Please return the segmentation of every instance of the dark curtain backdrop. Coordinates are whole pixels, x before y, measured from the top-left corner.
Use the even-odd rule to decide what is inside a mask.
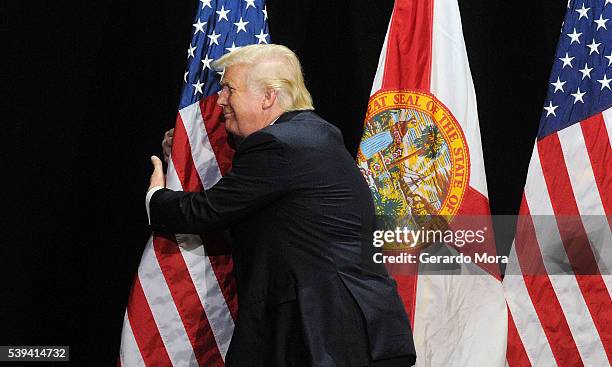
[[[7,63],[2,71],[3,145],[3,232],[0,250],[0,345],[71,345],[72,366],[109,366],[116,361],[126,300],[147,236],[144,194],[150,172],[149,154],[159,154],[163,131],[173,127],[196,0],[182,1],[8,2],[2,5],[3,60]],[[518,210],[566,1],[518,1],[460,0],[466,44],[477,95],[490,201],[494,214],[514,214]],[[318,113],[342,129],[348,150],[355,153],[371,85],[392,7],[392,1],[345,0],[336,2],[268,0],[269,20],[272,41],[289,46],[299,54]]]

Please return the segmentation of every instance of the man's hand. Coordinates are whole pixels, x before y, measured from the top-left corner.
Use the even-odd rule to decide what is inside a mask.
[[[168,162],[169,157],[170,157],[173,138],[174,128],[165,132],[164,137],[162,141],[162,149],[164,157],[165,162]]]
[[[151,160],[154,169],[150,179],[149,191],[152,187],[158,186],[165,187],[165,178],[163,170],[163,166],[161,160],[156,156],[151,156]]]

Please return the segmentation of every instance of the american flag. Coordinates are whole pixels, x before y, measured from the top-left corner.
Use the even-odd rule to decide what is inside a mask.
[[[537,138],[530,163],[513,246],[503,283],[509,310],[509,327],[507,359],[509,366],[609,366],[612,359],[612,304],[610,293],[612,286],[612,237],[610,216],[612,212],[612,108],[612,0],[580,0],[569,2],[555,57]]]
[[[119,361],[120,366],[223,366],[233,331],[237,308],[235,286],[232,274],[232,261],[228,246],[219,235],[156,235],[150,237],[145,249],[133,285],[124,319]],[[265,0],[200,0],[193,24],[193,35],[187,50],[187,68],[183,77],[184,81],[175,128],[172,152],[167,171],[167,187],[174,190],[199,191],[210,188],[230,169],[233,151],[227,144],[227,135],[220,121],[221,110],[216,103],[220,86],[220,74],[211,68],[211,63],[225,54],[248,44],[269,43]]]

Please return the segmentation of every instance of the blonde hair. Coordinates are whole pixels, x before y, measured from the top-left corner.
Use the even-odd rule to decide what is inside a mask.
[[[250,45],[233,51],[213,62],[213,67],[219,71],[236,64],[245,64],[250,66],[247,83],[251,86],[264,89],[271,88],[277,91],[279,104],[284,111],[303,110],[310,110],[314,109],[311,96],[304,83],[301,65],[295,53],[285,46],[274,44]]]

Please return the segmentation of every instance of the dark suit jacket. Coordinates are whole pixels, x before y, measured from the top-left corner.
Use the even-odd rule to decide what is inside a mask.
[[[376,219],[371,194],[353,159],[346,150],[339,130],[309,110],[284,113],[274,124],[252,134],[243,140],[236,151],[231,171],[212,188],[202,193],[176,192],[164,189],[155,193],[150,200],[150,219],[153,230],[177,233],[200,233],[230,226],[233,239],[233,252],[239,304],[238,319],[226,360],[229,366],[368,366],[374,361],[403,357],[402,363],[414,361],[415,352],[409,323],[394,282],[384,270],[363,266],[372,248],[372,231]]]

